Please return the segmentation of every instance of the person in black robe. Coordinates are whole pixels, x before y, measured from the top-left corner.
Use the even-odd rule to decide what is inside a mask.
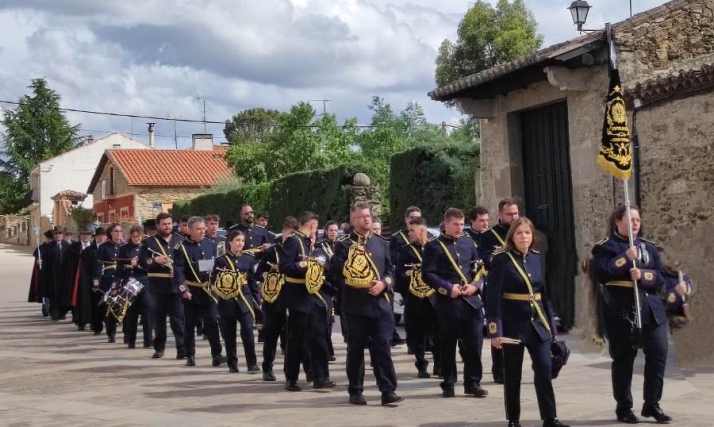
[[[55,226],[53,231],[54,241],[48,244],[45,252],[42,256],[42,273],[40,276],[40,297],[49,299],[49,313],[52,320],[56,321],[64,319],[69,308],[69,298],[65,297],[68,292],[65,292],[65,288],[68,282],[65,278],[65,271],[64,267],[69,245],[64,239],[64,229],[59,226]]]
[[[92,311],[97,308],[92,305],[92,269],[96,259],[96,244],[90,240],[93,234],[91,228],[85,228],[80,233],[80,240],[71,245],[69,251],[69,259],[72,284],[71,301],[73,321],[77,326],[79,330],[85,330],[87,325],[92,322]]]
[[[44,258],[47,251],[47,247],[54,239],[54,234],[52,230],[49,230],[44,233],[45,241],[36,248],[33,252],[34,261],[33,266],[33,272],[31,278],[28,297],[28,302],[38,303],[42,304],[42,313],[43,317],[49,317],[49,301],[47,298],[43,298],[41,290],[42,282],[41,274],[42,272],[42,267],[41,263]]]

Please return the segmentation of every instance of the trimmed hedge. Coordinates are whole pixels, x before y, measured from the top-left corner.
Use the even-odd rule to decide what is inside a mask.
[[[345,186],[351,185],[354,175],[360,171],[370,176],[370,171],[365,166],[343,165],[332,169],[308,171],[287,175],[272,182],[253,185],[239,185],[228,191],[203,195],[189,201],[175,202],[173,210],[174,216],[216,214],[220,216],[222,224],[227,220],[238,221],[240,206],[249,203],[256,211],[267,211],[271,219],[268,227],[274,231],[279,231],[284,217],[289,216],[297,217],[306,209],[318,214],[322,223],[331,219],[342,221],[349,219],[350,196]]]
[[[448,207],[456,207],[468,211],[475,203],[475,175],[479,157],[478,147],[474,146],[419,146],[394,155],[390,158],[390,184],[389,189],[390,213],[389,222],[392,230],[397,230],[403,227],[405,209],[410,206],[418,206],[431,227],[437,227],[443,219],[443,214]]]

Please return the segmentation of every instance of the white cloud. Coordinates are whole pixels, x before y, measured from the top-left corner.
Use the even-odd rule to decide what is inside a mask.
[[[285,109],[298,101],[325,98],[333,100],[327,107],[342,118],[357,116],[362,123],[370,119],[366,106],[373,95],[383,96],[398,110],[409,101],[420,101],[431,122],[451,121],[458,114],[427,98],[426,93],[433,88],[432,80],[436,51],[443,38],[454,38],[459,20],[473,2],[465,0],[264,0],[183,0],[168,7],[164,0],[64,0],[60,2],[40,0],[4,0],[0,6],[0,100],[15,100],[25,92],[31,78],[44,76],[62,96],[65,107],[161,116],[181,112],[184,118],[200,118],[202,105],[195,96],[207,97],[208,120],[223,120],[242,109],[258,106]],[[567,9],[570,0],[525,0],[535,14],[548,45],[576,36]],[[71,113],[70,118],[95,136],[105,131],[137,132],[146,135],[145,121]],[[588,26],[602,26],[606,20],[614,22],[627,17],[629,7],[620,0],[602,0],[594,4]],[[173,123],[157,123],[159,145],[173,146]],[[201,125],[178,124],[178,134],[185,135],[204,131]],[[635,12],[662,4],[664,0],[635,0]],[[222,125],[213,125],[207,130],[222,138]]]

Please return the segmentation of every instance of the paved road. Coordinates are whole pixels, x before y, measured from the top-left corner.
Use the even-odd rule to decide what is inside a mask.
[[[211,368],[208,345],[200,340],[196,368],[188,368],[173,358],[152,361],[149,349],[128,349],[119,343],[109,344],[88,332],[77,331],[69,321],[53,322],[41,317],[38,305],[25,303],[32,261],[26,249],[0,245],[0,357],[0,426],[66,425],[81,426],[275,426],[279,425],[342,426],[504,426],[502,387],[491,383],[490,374],[483,383],[491,395],[482,400],[460,396],[450,400],[441,399],[437,379],[416,379],[411,357],[403,346],[395,349],[394,356],[399,379],[399,392],[407,399],[397,408],[381,408],[373,377],[368,374],[365,395],[371,404],[362,408],[346,404],[345,348],[338,333],[334,336],[338,361],[331,365],[332,378],[339,386],[331,391],[284,392],[281,383],[262,383],[260,376],[243,373],[229,375],[226,368]],[[577,350],[581,343],[571,340],[574,351],[569,364],[555,383],[560,419],[576,426],[614,426],[608,359],[598,354],[583,354]],[[662,405],[681,426],[714,426],[714,370],[683,373],[670,365]],[[530,373],[525,371],[523,391],[523,426],[540,426]],[[641,395],[642,376],[636,376],[634,394],[637,400]],[[484,351],[485,366],[490,369],[489,352]]]

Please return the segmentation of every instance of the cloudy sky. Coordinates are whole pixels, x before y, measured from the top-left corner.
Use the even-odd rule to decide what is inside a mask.
[[[285,109],[300,101],[328,99],[327,109],[342,119],[356,116],[361,124],[371,118],[366,107],[373,95],[384,97],[398,111],[410,101],[420,102],[430,122],[453,121],[460,115],[427,98],[426,93],[433,88],[434,61],[439,44],[446,38],[455,39],[457,24],[474,1],[459,0],[0,0],[0,100],[15,101],[26,92],[31,78],[44,77],[63,98],[63,107],[165,117],[172,114],[200,120],[205,99],[208,120],[222,121],[243,109],[254,107]],[[567,10],[570,0],[525,0],[536,16],[546,46],[577,36]],[[147,140],[146,120],[70,113],[72,123],[81,123],[82,134],[98,137],[112,131],[135,133],[140,140]],[[630,10],[625,0],[589,0],[593,7],[587,27],[598,27],[627,18]],[[173,147],[174,122],[159,122],[156,128],[158,146]],[[190,134],[204,131],[202,124],[177,124],[179,147],[190,146]],[[665,0],[632,0],[635,13],[663,4]],[[220,142],[223,137],[221,125],[207,126]],[[323,102],[314,102],[315,107],[321,111]]]

